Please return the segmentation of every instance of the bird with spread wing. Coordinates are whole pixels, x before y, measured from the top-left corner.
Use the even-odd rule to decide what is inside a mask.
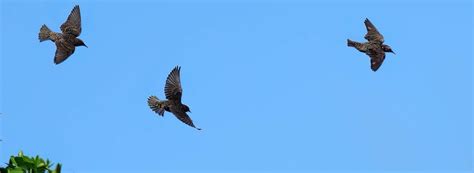
[[[180,67],[176,66],[170,73],[167,78],[164,91],[165,91],[165,95],[167,100],[160,100],[155,96],[150,96],[148,99],[148,106],[155,112],[160,116],[164,116],[164,112],[166,111],[170,112],[176,116],[180,121],[196,129],[201,130],[201,129],[196,127],[191,119],[186,113],[190,111],[189,107],[181,102],[182,92],[180,77]]]
[[[81,33],[81,20],[80,9],[78,5],[76,5],[71,12],[66,21],[60,27],[61,33],[54,32],[49,29],[46,25],[42,25],[39,34],[39,38],[40,42],[47,41],[45,40],[50,40],[55,43],[56,47],[56,51],[54,59],[54,64],[59,64],[66,60],[70,56],[74,53],[76,46],[83,46],[87,47],[81,39],[77,38]]]
[[[369,56],[371,61],[371,68],[374,72],[377,71],[382,64],[385,58],[385,52],[390,52],[395,54],[392,50],[390,46],[383,44],[384,40],[384,37],[378,31],[375,26],[371,23],[369,19],[366,19],[364,22],[367,30],[367,34],[363,37],[369,42],[362,43],[356,42],[349,39],[347,39],[347,44],[349,47],[353,47],[357,49],[358,51],[363,52]]]

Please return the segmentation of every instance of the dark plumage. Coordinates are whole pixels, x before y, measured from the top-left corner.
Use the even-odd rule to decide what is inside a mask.
[[[87,47],[81,39],[77,38],[81,32],[81,22],[80,9],[78,5],[76,5],[71,12],[66,21],[62,24],[60,28],[63,33],[57,33],[52,31],[45,25],[42,26],[39,33],[39,38],[40,42],[47,40],[51,40],[51,41],[55,42],[56,47],[56,51],[54,59],[54,64],[59,64],[66,60],[69,56],[73,54],[76,46],[83,46]]]
[[[375,27],[369,20],[370,19],[366,19],[364,22],[367,29],[367,33],[364,38],[369,41],[368,42],[362,43],[356,42],[349,39],[347,39],[347,45],[350,47],[354,47],[361,52],[365,53],[370,57],[371,61],[371,68],[374,72],[377,71],[382,64],[385,58],[385,52],[390,52],[395,54],[392,50],[390,46],[383,44],[384,40],[383,35],[381,35]]]
[[[189,107],[181,102],[182,93],[182,89],[180,79],[180,67],[176,66],[170,73],[167,78],[166,82],[165,89],[164,89],[167,100],[160,100],[155,96],[150,96],[148,99],[148,104],[150,108],[160,116],[164,116],[164,112],[167,111],[172,113],[181,121],[186,124],[199,130],[202,129],[195,127],[191,119],[186,112],[190,112]]]

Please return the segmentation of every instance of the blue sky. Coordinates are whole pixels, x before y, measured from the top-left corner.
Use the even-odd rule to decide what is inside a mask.
[[[176,172],[385,172],[469,172],[473,170],[472,87],[473,7],[471,1],[379,1],[366,0],[358,3],[343,0],[333,1],[230,1],[226,2],[210,1],[119,1],[60,1],[22,1],[6,0],[1,2],[1,77],[0,160],[6,162],[9,156],[22,150],[29,155],[39,155],[63,164],[63,171],[70,173],[95,172],[153,172],[157,171]],[[82,33],[80,37],[90,48],[79,47],[71,57],[60,65],[53,65],[55,47],[52,42],[39,43],[37,36],[40,26],[45,24],[57,32],[75,4],[80,4],[82,16]],[[164,98],[163,89],[167,75],[176,64],[182,66],[183,102],[191,107],[193,123],[204,130],[198,131],[180,123],[171,113],[165,113],[165,117],[159,117],[148,108],[146,100],[151,94]],[[362,41],[366,32],[363,22],[368,17],[384,36],[386,41],[397,54],[389,54],[378,72],[371,72],[368,56],[346,46],[346,38]]]

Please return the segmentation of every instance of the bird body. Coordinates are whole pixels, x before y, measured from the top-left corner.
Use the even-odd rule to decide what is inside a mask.
[[[384,40],[384,39],[383,35],[381,35],[372,23],[367,19],[364,22],[366,26],[367,30],[367,34],[363,37],[368,40],[368,42],[362,43],[361,43],[347,39],[347,44],[349,47],[353,47],[357,49],[358,51],[363,52],[369,56],[371,60],[371,68],[373,71],[377,71],[382,64],[385,58],[385,52],[389,52],[394,53],[391,48],[390,46],[383,44]]]
[[[165,89],[166,100],[161,100],[157,98],[159,97],[154,96],[150,96],[147,101],[150,108],[160,116],[164,116],[164,111],[170,112],[178,118],[182,122],[196,129],[201,130],[201,129],[196,127],[191,119],[186,113],[190,111],[189,107],[181,102],[182,90],[180,79],[180,67],[176,66],[170,73],[167,78],[166,82]]]
[[[81,28],[81,23],[80,10],[78,5],[76,5],[71,12],[66,22],[62,24],[60,28],[62,33],[53,32],[53,31],[49,29],[46,25],[42,25],[39,32],[38,37],[41,42],[48,40],[50,40],[55,43],[57,49],[55,54],[54,61],[55,64],[59,64],[66,60],[69,56],[73,54],[76,46],[83,46],[87,47],[81,39],[77,38],[80,34],[82,29]]]

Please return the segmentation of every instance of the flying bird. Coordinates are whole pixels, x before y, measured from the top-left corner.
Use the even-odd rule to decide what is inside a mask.
[[[347,44],[349,47],[353,47],[360,51],[361,52],[363,52],[369,56],[371,61],[371,68],[374,72],[377,71],[382,64],[385,58],[385,52],[389,52],[394,53],[389,45],[383,44],[384,40],[384,39],[383,35],[381,35],[373,24],[367,18],[364,22],[367,30],[367,33],[364,38],[369,41],[368,42],[362,43],[356,42],[349,39],[347,39]]]
[[[45,40],[50,40],[56,44],[56,50],[54,60],[54,64],[59,64],[66,60],[70,56],[74,53],[76,46],[83,46],[87,47],[81,39],[77,38],[81,33],[81,21],[80,10],[79,5],[75,5],[66,21],[60,27],[62,33],[52,32],[46,25],[42,25],[39,34],[39,38],[40,42],[47,41]]]
[[[181,101],[182,93],[182,89],[180,79],[180,67],[176,66],[170,73],[167,78],[164,91],[165,91],[165,95],[167,100],[160,100],[155,96],[150,96],[148,99],[148,104],[150,108],[160,116],[164,116],[164,112],[167,111],[172,113],[182,122],[196,129],[201,130],[200,128],[195,127],[191,119],[186,112],[191,112],[188,106],[184,104],[183,105]]]

